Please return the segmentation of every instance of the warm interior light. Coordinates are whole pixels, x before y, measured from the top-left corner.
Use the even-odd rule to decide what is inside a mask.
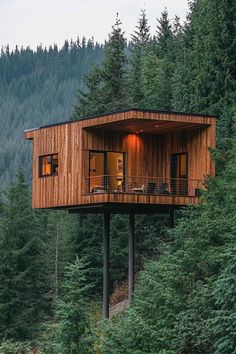
[[[124,147],[126,147],[129,151],[134,153],[136,151],[138,151],[138,153],[143,145],[143,141],[142,136],[138,131],[136,134],[130,134],[125,137],[124,142]],[[128,169],[127,172],[129,171]]]
[[[154,126],[157,128],[160,126],[156,125]]]

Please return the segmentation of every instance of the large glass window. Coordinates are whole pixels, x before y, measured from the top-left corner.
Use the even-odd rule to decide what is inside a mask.
[[[58,154],[51,154],[53,155],[40,156],[39,159],[39,177],[52,176],[57,176],[58,174]]]
[[[105,190],[105,178],[106,180],[105,173],[106,175],[105,168],[105,153],[103,152],[90,152],[89,163],[89,191],[90,193],[99,192],[104,192]]]
[[[188,195],[188,154],[186,153],[178,153],[180,154],[175,154],[171,155],[171,186],[172,194],[177,195]]]
[[[89,160],[89,178],[88,180],[89,184],[88,189],[90,193],[118,192],[123,192],[124,172],[124,152],[110,152],[90,151]]]

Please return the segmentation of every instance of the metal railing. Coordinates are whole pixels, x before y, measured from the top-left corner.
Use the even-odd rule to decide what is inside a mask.
[[[201,191],[204,187],[202,180],[181,178],[148,177],[146,176],[120,176],[103,175],[99,176],[92,176],[85,178],[85,194],[119,193],[145,194],[152,195],[191,196],[200,196]]]

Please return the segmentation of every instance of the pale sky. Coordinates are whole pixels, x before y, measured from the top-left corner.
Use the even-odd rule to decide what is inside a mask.
[[[0,0],[0,47],[9,44],[11,49],[18,45],[29,46],[34,49],[41,43],[44,47],[56,43],[60,46],[63,44],[65,39],[75,39],[84,35],[87,39],[93,36],[95,41],[102,42],[106,39],[111,27],[114,23],[117,10],[122,21],[122,27],[128,39],[135,27],[140,13],[140,9],[146,8],[147,14],[151,28],[151,32],[154,33],[156,25],[156,18],[160,16],[161,12],[167,7],[170,19],[177,15],[184,19],[188,10],[187,0],[99,0]]]

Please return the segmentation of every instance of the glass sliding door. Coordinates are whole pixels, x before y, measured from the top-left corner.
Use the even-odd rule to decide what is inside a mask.
[[[109,192],[123,192],[124,186],[124,153],[114,152],[107,152],[107,168],[108,182],[108,186]]]
[[[116,152],[104,152],[90,151],[89,156],[89,188],[88,186],[89,193],[120,192],[124,192],[124,153]]]
[[[94,152],[90,151],[89,156],[89,189],[89,193],[100,192],[104,192],[105,190],[104,180],[105,178],[105,153],[103,152]]]
[[[182,153],[178,154],[175,154],[171,155],[171,193],[174,195],[181,195],[185,196],[188,195],[188,154],[186,153]]]

